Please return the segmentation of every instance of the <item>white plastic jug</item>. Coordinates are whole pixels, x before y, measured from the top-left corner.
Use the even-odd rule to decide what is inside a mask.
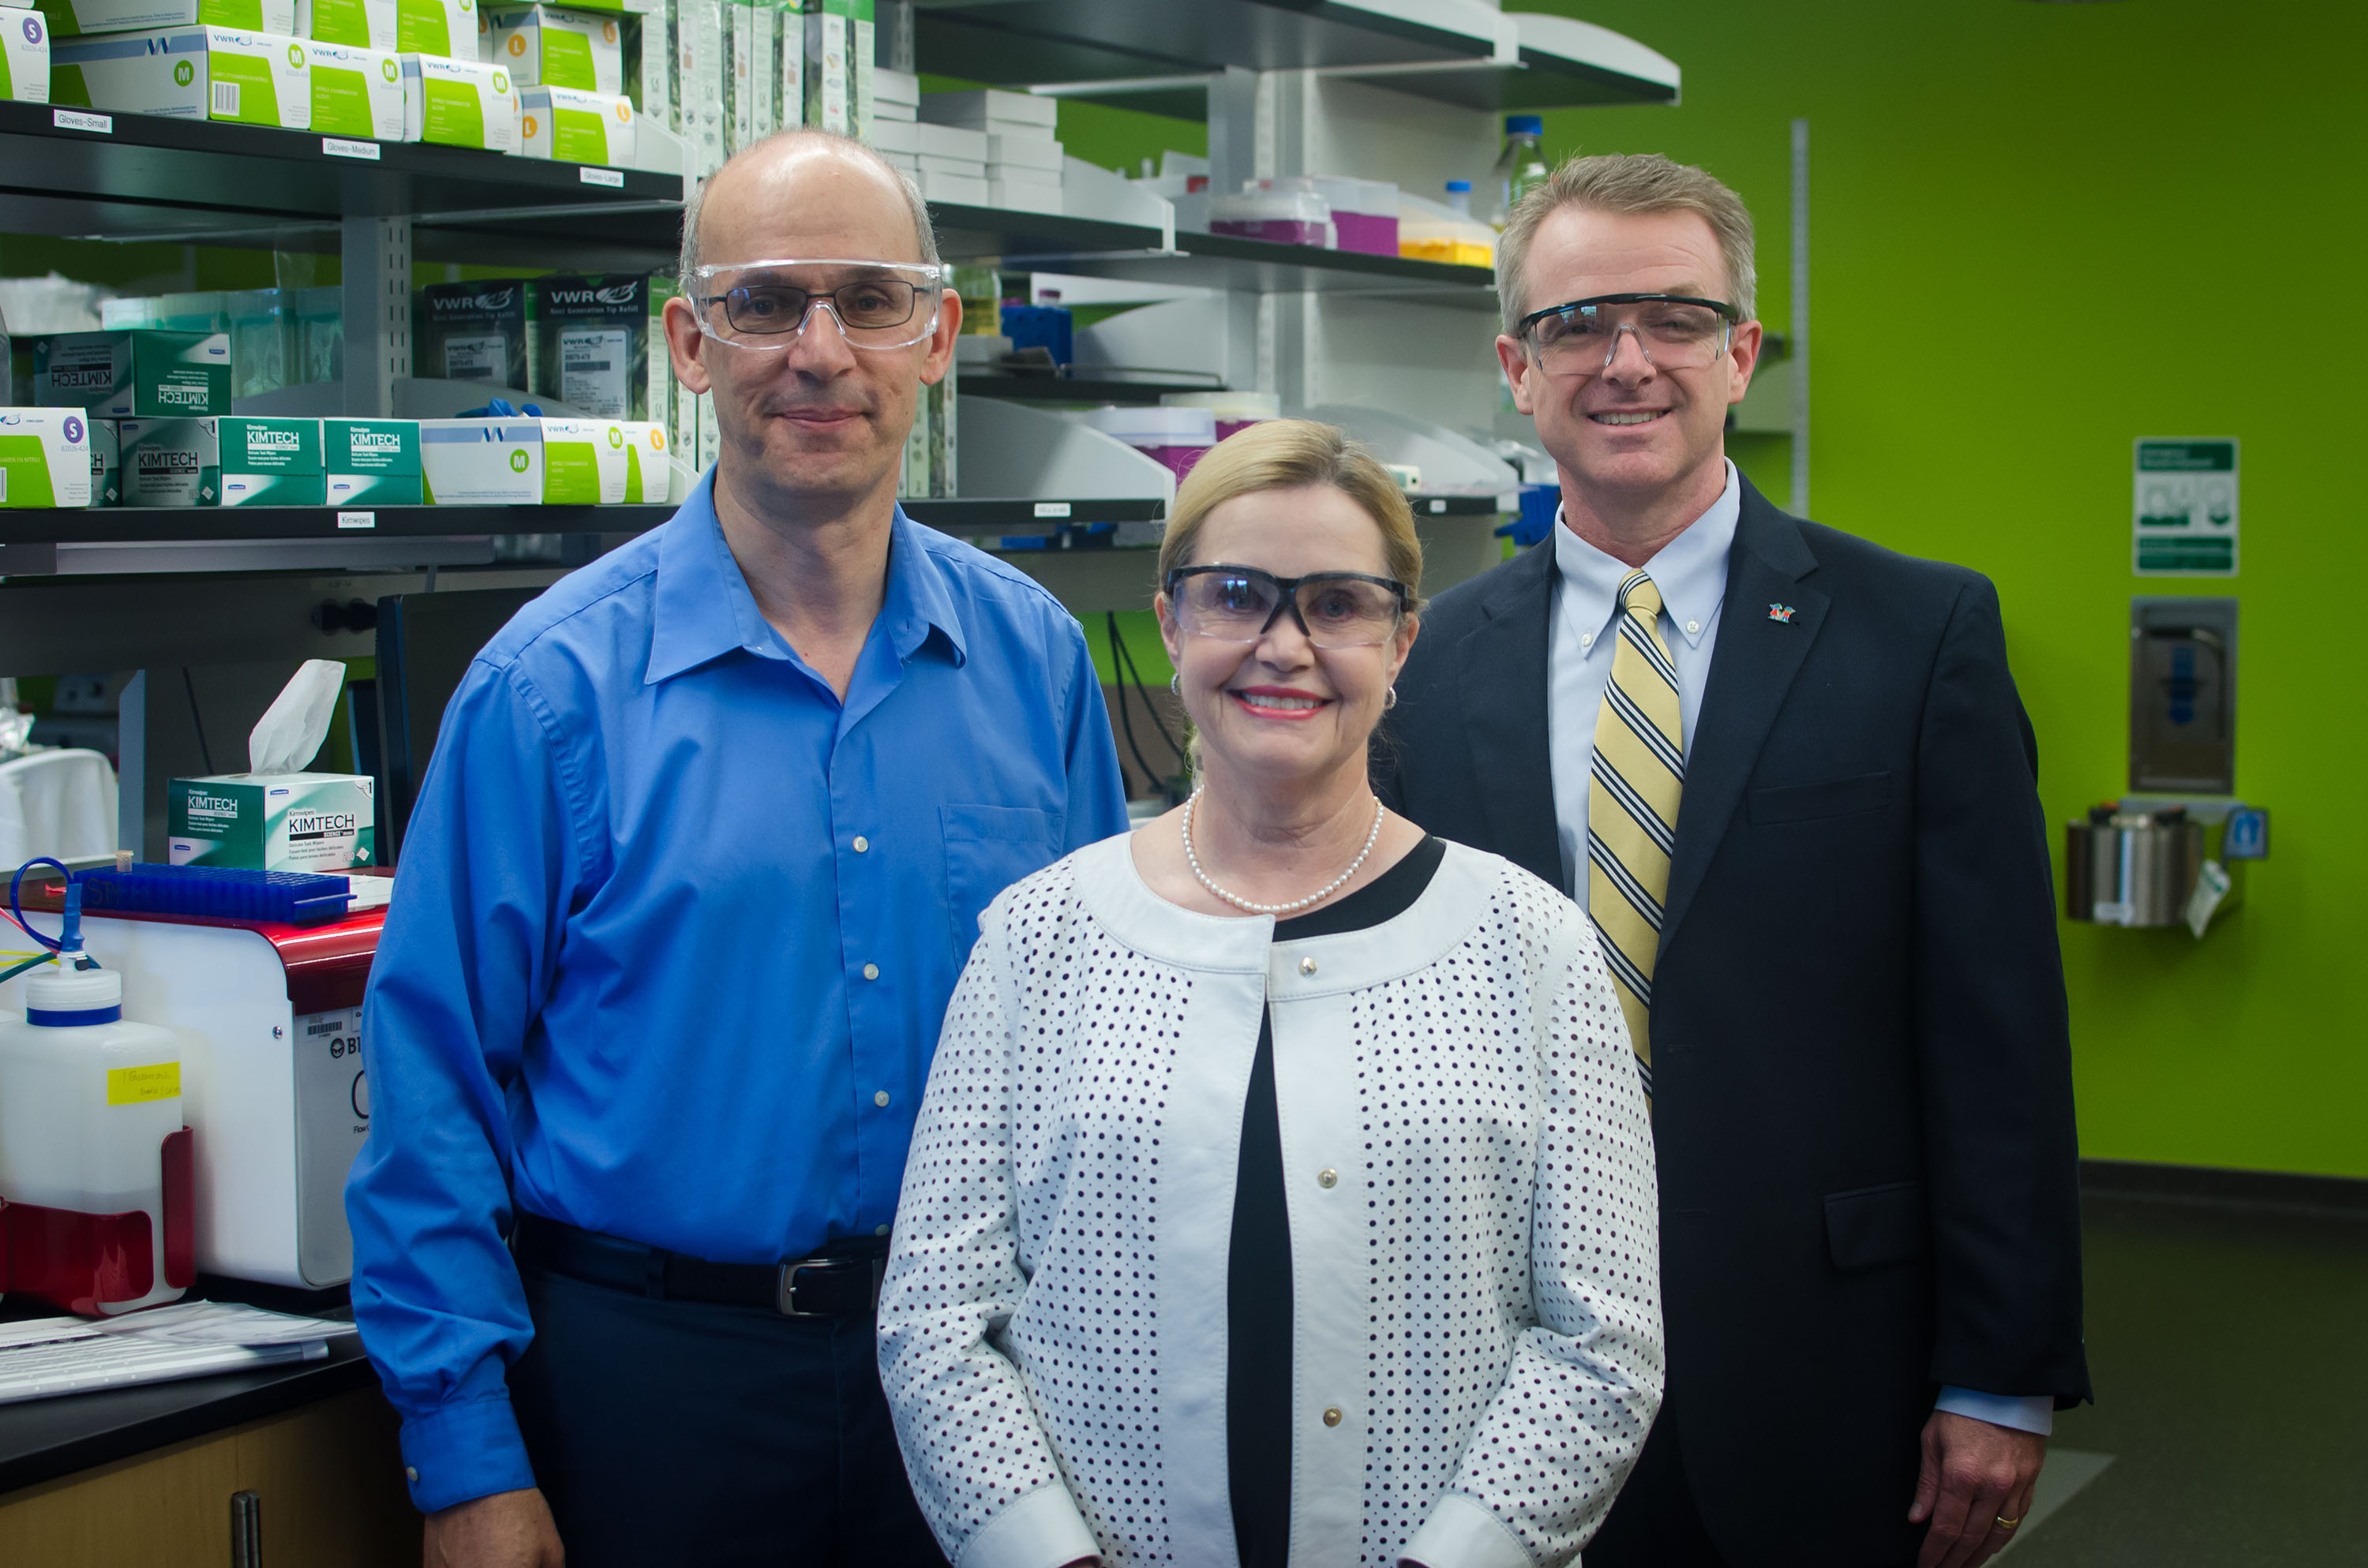
[[[69,951],[58,966],[27,976],[25,1021],[0,1021],[0,1197],[12,1202],[103,1215],[145,1210],[150,1221],[154,1288],[136,1299],[97,1301],[97,1311],[111,1314],[176,1300],[183,1290],[166,1285],[163,1153],[165,1141],[183,1128],[180,1050],[176,1037],[165,1028],[121,1019],[121,976],[103,969],[65,967],[89,961]]]

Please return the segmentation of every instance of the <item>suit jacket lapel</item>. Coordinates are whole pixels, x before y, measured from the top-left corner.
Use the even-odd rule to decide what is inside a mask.
[[[1533,547],[1510,568],[1483,607],[1483,620],[1463,638],[1457,666],[1469,753],[1494,850],[1557,886],[1564,881],[1553,786],[1548,733],[1550,604],[1556,575],[1551,544]]]
[[[1745,480],[1717,641],[1684,782],[1658,952],[1666,956],[1732,817],[1770,728],[1820,629],[1829,603],[1826,596],[1801,583],[1817,566],[1795,520],[1772,506]]]

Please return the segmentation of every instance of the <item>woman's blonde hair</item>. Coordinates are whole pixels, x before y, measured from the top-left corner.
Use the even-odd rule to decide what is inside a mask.
[[[1259,422],[1215,445],[1180,483],[1157,558],[1158,581],[1163,591],[1172,570],[1193,564],[1198,537],[1210,513],[1223,503],[1248,494],[1323,485],[1341,491],[1372,518],[1383,538],[1387,575],[1406,585],[1417,612],[1423,553],[1408,503],[1395,478],[1378,460],[1335,426],[1308,420],[1284,419]]]

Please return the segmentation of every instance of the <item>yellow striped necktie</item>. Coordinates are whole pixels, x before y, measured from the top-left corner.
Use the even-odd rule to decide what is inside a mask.
[[[1609,681],[1596,724],[1588,812],[1588,911],[1595,923],[1649,1098],[1653,1085],[1648,1024],[1656,962],[1684,772],[1679,676],[1657,628],[1663,596],[1645,572],[1639,570],[1623,578],[1618,592],[1617,638]]]

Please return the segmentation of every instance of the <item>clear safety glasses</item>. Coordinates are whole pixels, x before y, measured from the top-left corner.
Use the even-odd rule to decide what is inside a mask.
[[[1255,644],[1288,612],[1315,648],[1333,649],[1376,645],[1390,641],[1412,598],[1405,585],[1394,579],[1349,572],[1325,572],[1284,579],[1257,568],[1224,565],[1183,567],[1170,573],[1165,585],[1178,623],[1184,632],[1223,642]]]
[[[940,267],[854,259],[777,259],[699,267],[692,276],[689,292],[703,335],[742,349],[780,352],[799,339],[817,308],[828,310],[843,340],[853,348],[880,351],[905,348],[928,339],[936,331],[946,269]]]
[[[1556,376],[1593,376],[1609,369],[1618,351],[1622,334],[1631,334],[1651,365],[1662,371],[1704,368],[1730,347],[1733,326],[1741,317],[1735,305],[1715,300],[1656,293],[1621,293],[1577,300],[1531,312],[1522,319],[1519,335],[1530,342],[1543,369]]]

